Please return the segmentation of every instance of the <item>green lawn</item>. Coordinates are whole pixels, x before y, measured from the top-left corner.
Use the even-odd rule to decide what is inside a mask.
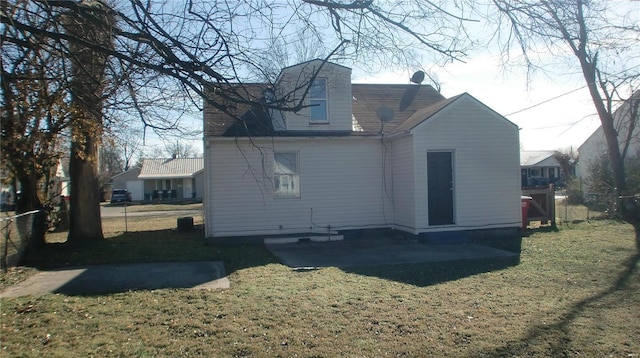
[[[559,231],[539,231],[524,239],[520,263],[501,261],[469,261],[356,268],[345,270],[335,268],[298,272],[279,264],[266,250],[255,246],[219,247],[206,243],[200,230],[192,234],[180,234],[152,223],[159,231],[122,233],[114,232],[104,243],[70,250],[59,244],[50,246],[40,257],[38,267],[50,267],[60,263],[69,264],[145,261],[200,260],[224,260],[231,284],[230,290],[196,291],[177,289],[132,292],[94,296],[51,295],[1,300],[0,348],[4,356],[62,357],[77,356],[335,357],[430,356],[564,356],[637,357],[640,352],[640,277],[632,230],[628,225],[607,221],[592,221],[560,227]],[[38,268],[19,268],[4,276],[0,283],[3,287],[34,272]]]

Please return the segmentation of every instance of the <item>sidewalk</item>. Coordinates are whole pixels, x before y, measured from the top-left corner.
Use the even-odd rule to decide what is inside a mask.
[[[124,292],[132,290],[149,290],[169,288],[210,289],[229,288],[229,283],[222,262],[216,261],[204,262],[145,263],[141,264],[106,265],[100,265],[45,271],[39,273],[23,282],[13,286],[0,293],[0,298],[55,293],[70,295],[89,295]]]

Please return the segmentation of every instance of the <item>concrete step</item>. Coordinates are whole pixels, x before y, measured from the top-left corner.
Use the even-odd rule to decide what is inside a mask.
[[[339,241],[344,239],[343,235],[321,235],[316,234],[312,235],[306,235],[286,237],[264,238],[264,244],[282,244],[302,242],[310,241],[313,242]]]

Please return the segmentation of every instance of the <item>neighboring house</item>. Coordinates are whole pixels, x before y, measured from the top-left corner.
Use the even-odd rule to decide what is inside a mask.
[[[62,157],[57,161],[55,175],[51,178],[49,183],[48,192],[53,204],[57,205],[61,196],[68,199],[69,195],[69,185],[70,181],[69,174],[69,157]],[[3,166],[0,169],[0,195],[0,206],[4,208],[11,207],[15,204],[14,189],[12,183],[6,180],[10,175],[7,169]],[[39,190],[44,193],[44,182],[42,179],[39,184]],[[17,186],[15,189],[16,194],[21,192],[20,183],[16,181]]]
[[[301,109],[298,113],[266,110],[264,106],[238,106],[237,119],[211,106],[206,106],[204,111],[205,151],[205,236],[233,241],[233,237],[336,232],[367,229],[394,229],[429,240],[450,242],[485,237],[504,238],[517,236],[521,223],[519,165],[519,140],[518,127],[467,93],[447,99],[428,85],[351,84],[351,69],[335,64],[314,60],[283,69],[274,88],[256,84],[234,87],[252,95],[255,101],[288,100],[290,104],[300,100],[311,75],[318,72]]]
[[[140,201],[144,200],[144,184],[143,180],[139,179],[138,177],[141,172],[141,167],[136,167],[128,170],[122,173],[116,175],[111,178],[111,189],[124,189],[128,190],[131,194],[132,200],[136,201]]]
[[[59,160],[56,171],[56,175],[53,180],[53,184],[56,192],[60,194],[55,196],[63,196],[68,200],[70,193],[70,182],[69,169],[70,157],[64,157]]]
[[[618,108],[613,112],[614,124],[618,134],[619,145],[622,152],[626,152],[626,158],[638,157],[640,153],[640,118],[639,114],[640,106],[640,91],[635,91],[633,95]],[[579,156],[578,167],[578,176],[582,178],[588,178],[590,167],[598,160],[607,155],[608,148],[602,127],[600,125],[594,132],[578,149]],[[590,192],[587,182],[583,182],[584,184],[583,192],[586,194]],[[624,145],[628,145],[626,149]]]
[[[203,196],[204,162],[203,158],[172,158],[168,159],[143,159],[141,171],[137,178],[142,181],[142,186],[145,200],[195,199],[200,200]]]
[[[520,151],[521,182],[522,187],[546,186],[550,184],[563,185],[565,181],[564,173],[562,173],[560,162],[555,158],[555,151]]]

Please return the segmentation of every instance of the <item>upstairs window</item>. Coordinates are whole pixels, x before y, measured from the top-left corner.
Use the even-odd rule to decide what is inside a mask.
[[[277,198],[299,198],[300,196],[298,161],[298,153],[274,153],[274,196]]]
[[[310,124],[325,124],[329,122],[327,106],[327,98],[326,79],[315,79],[311,85],[309,92],[310,118]]]

